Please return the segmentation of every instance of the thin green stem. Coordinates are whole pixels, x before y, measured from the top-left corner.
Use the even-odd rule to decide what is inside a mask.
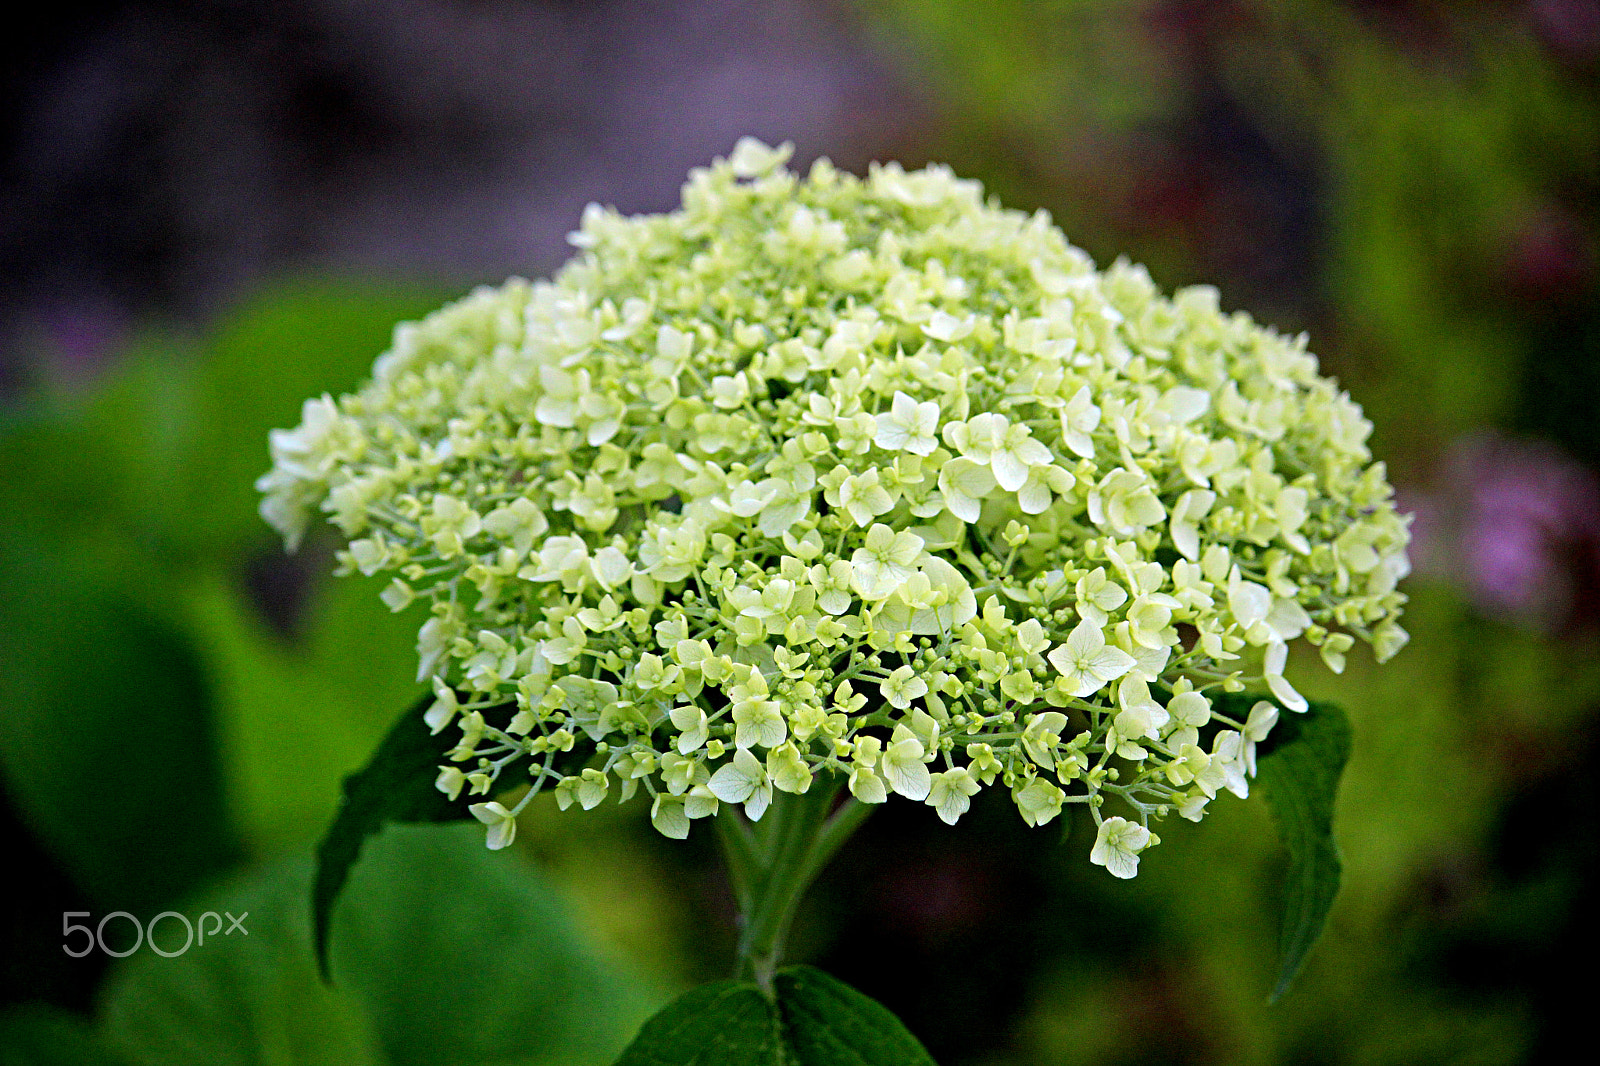
[[[804,874],[807,887],[824,868],[838,850],[871,813],[875,806],[863,803],[848,795],[837,810],[822,826],[813,843]]]
[[[753,832],[750,827],[734,809],[712,819],[716,827],[730,879],[741,914],[747,913],[751,905],[752,882],[759,866]]]
[[[872,809],[850,798],[834,813],[833,804],[844,782],[838,775],[820,775],[802,796],[778,792],[754,831],[732,810],[715,818],[733,886],[742,910],[736,976],[753,981],[770,995],[773,975],[782,957],[789,928],[805,890]]]

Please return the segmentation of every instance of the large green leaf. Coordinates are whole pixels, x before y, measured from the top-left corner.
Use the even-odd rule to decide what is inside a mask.
[[[920,1043],[886,1007],[814,967],[794,967],[778,973],[774,983],[792,1059],[805,1066],[917,1066],[934,1062]]]
[[[330,977],[328,940],[334,905],[368,839],[391,822],[423,823],[456,821],[470,817],[464,803],[453,802],[434,786],[437,770],[454,741],[448,733],[431,734],[422,716],[429,698],[401,714],[366,766],[344,781],[342,801],[332,824],[317,849],[316,874],[312,891],[313,941],[317,962],[325,978]]]
[[[279,854],[318,838],[336,811],[342,777],[363,764],[391,724],[395,710],[416,700],[420,687],[414,683],[417,617],[391,614],[379,600],[372,579],[320,577],[307,589],[302,621],[292,643],[273,630],[241,592],[219,574],[199,577],[188,589],[189,621],[215,687],[230,802],[247,840],[258,854]]]
[[[329,936],[334,906],[367,840],[390,823],[436,823],[470,819],[467,799],[450,800],[434,786],[438,769],[457,740],[449,730],[433,735],[422,717],[431,695],[400,716],[363,769],[345,779],[339,811],[317,850],[317,871],[312,893],[313,939],[317,961],[325,977],[329,975]],[[567,772],[576,769],[592,755],[593,746],[585,742],[559,758],[557,768]],[[503,728],[513,709],[504,708],[484,716]],[[512,787],[516,781],[502,779],[502,787]]]
[[[94,541],[113,540],[149,553],[168,552],[183,537],[190,518],[183,510],[184,491],[181,473],[192,431],[190,393],[192,366],[169,344],[150,341],[125,354],[123,362],[92,390],[82,394],[35,395],[0,413],[0,524],[14,530],[29,530],[94,553]]]
[[[671,1003],[646,1024],[615,1066],[932,1066],[933,1059],[890,1011],[861,993],[813,967],[794,967],[777,972],[769,998],[754,983],[731,980],[700,986]]]
[[[125,1060],[113,1054],[84,1020],[61,1009],[41,1004],[8,1007],[0,1013],[0,1066],[128,1066]]]
[[[268,432],[299,424],[303,401],[322,394],[352,390],[369,372],[376,357],[388,347],[396,323],[428,312],[443,302],[441,293],[346,281],[333,283],[303,280],[272,287],[239,306],[208,340],[195,387],[193,438],[186,473],[188,514],[208,546],[224,548],[251,539],[263,539],[264,528],[256,512],[259,499],[253,482],[269,468]]]
[[[146,917],[229,868],[241,851],[226,810],[209,685],[191,643],[156,605],[139,555],[107,545],[98,554],[14,528],[0,530],[0,744],[0,765],[7,788],[25,819],[78,885],[107,910],[124,909]]]
[[[781,1027],[773,1005],[752,982],[727,980],[700,985],[674,1000],[646,1022],[615,1066],[752,1066],[784,1062]]]
[[[145,910],[225,869],[239,854],[226,813],[260,852],[279,850],[314,837],[333,812],[339,778],[369,753],[394,707],[411,698],[416,619],[390,617],[366,582],[313,582],[302,640],[291,646],[265,628],[235,587],[242,546],[273,541],[256,512],[255,477],[267,467],[267,429],[296,422],[305,397],[355,385],[385,346],[397,319],[427,311],[438,298],[373,286],[304,282],[280,287],[246,303],[201,347],[158,339],[140,342],[104,380],[83,394],[40,395],[0,413],[0,706],[0,765],[25,816],[97,899]]]
[[[364,1000],[393,1066],[442,1066],[509,1062],[557,1066],[608,1063],[662,999],[585,940],[555,892],[532,865],[514,853],[488,851],[480,824],[390,827],[371,843],[368,857],[357,867],[334,919],[340,933],[334,968],[336,977]]]
[[[112,973],[101,1024],[109,1044],[137,1066],[378,1066],[511,1066],[596,1066],[610,1061],[657,999],[587,942],[538,872],[514,854],[488,852],[475,826],[392,827],[371,841],[338,906],[337,987],[321,982],[313,965],[305,900],[313,875],[312,862],[302,854],[186,911],[248,912],[247,935],[212,937],[175,959],[138,952]]]
[[[1287,992],[1321,933],[1340,886],[1342,868],[1331,825],[1338,785],[1351,749],[1351,730],[1344,712],[1334,704],[1315,702],[1302,714],[1283,714],[1259,757],[1257,781],[1289,854],[1286,878],[1278,976],[1270,998],[1275,1002]]]

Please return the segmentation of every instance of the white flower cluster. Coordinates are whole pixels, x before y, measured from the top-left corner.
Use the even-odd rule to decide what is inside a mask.
[[[1243,721],[1224,716],[1212,697],[1260,681],[1287,710],[1306,706],[1283,676],[1289,641],[1308,640],[1336,672],[1358,636],[1385,658],[1400,648],[1407,526],[1365,444],[1371,425],[1296,340],[1219,310],[1216,291],[1198,286],[1164,298],[1141,268],[1120,262],[1101,273],[1043,215],[1003,211],[941,166],[910,173],[890,163],[859,179],[818,161],[804,179],[786,169],[788,151],[743,140],[728,159],[690,174],[679,211],[631,218],[591,205],[571,241],[581,252],[549,282],[511,281],[402,327],[357,394],[309,401],[298,429],[274,432],[262,514],[294,544],[319,508],[351,540],[341,560],[350,571],[394,574],[383,597],[395,611],[421,601],[420,674],[438,693],[428,723],[460,732],[438,787],[483,795],[517,761],[565,807],[648,791],[655,826],[674,838],[727,803],[758,819],[776,791],[805,792],[818,774],[840,774],[863,803],[899,793],[955,823],[982,786],[1005,786],[1028,824],[1047,824],[1070,802],[1087,803],[1101,829],[1091,858],[1130,877],[1154,819],[1173,811],[1195,820],[1221,789],[1243,794],[1277,707],[1263,700]],[[503,847],[515,812],[489,801],[471,808]],[[594,751],[579,773],[555,769],[576,743]]]

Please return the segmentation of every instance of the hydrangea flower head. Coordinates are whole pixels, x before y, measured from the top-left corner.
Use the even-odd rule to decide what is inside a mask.
[[[570,240],[579,252],[552,280],[481,290],[419,323],[403,325],[358,393],[309,401],[299,428],[274,432],[262,514],[294,544],[319,510],[350,540],[340,559],[347,570],[393,576],[383,598],[396,611],[420,603],[419,678],[435,686],[429,726],[460,733],[438,787],[484,797],[513,771],[570,807],[649,792],[655,826],[672,837],[731,805],[758,819],[777,792],[803,793],[823,774],[840,775],[861,802],[906,796],[954,824],[982,788],[1006,788],[1028,824],[1048,824],[1069,802],[1087,803],[1100,830],[1092,857],[1118,876],[1132,876],[1152,819],[1174,812],[1195,820],[1221,789],[1243,795],[1277,706],[1265,701],[1243,722],[1222,715],[1213,697],[1260,682],[1290,712],[1307,706],[1283,675],[1290,641],[1308,641],[1336,671],[1357,637],[1385,658],[1400,648],[1407,525],[1366,445],[1371,426],[1303,345],[1219,307],[1215,290],[1197,286],[1163,297],[1143,269],[1120,261],[1101,273],[1044,215],[1002,210],[942,166],[909,173],[889,163],[858,179],[819,160],[804,178],[785,168],[790,151],[743,140],[729,158],[691,173],[675,212],[629,218],[591,205]],[[479,802],[493,845],[510,842],[510,811]],[[556,752],[593,746],[580,772],[558,772]]]

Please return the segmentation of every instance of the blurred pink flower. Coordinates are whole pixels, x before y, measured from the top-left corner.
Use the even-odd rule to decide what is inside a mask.
[[[1600,486],[1593,472],[1550,443],[1484,435],[1459,440],[1446,455],[1435,490],[1405,501],[1415,510],[1414,551],[1419,571],[1459,583],[1482,610],[1544,629],[1560,629],[1594,620],[1600,563]]]

